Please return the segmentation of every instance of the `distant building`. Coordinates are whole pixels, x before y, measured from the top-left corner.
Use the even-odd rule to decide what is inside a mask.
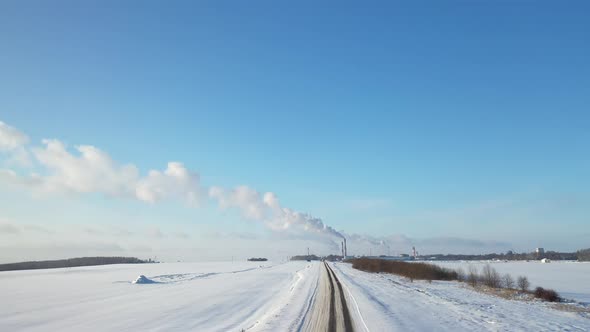
[[[541,256],[545,254],[544,248],[536,248],[535,253],[536,251],[537,256]]]

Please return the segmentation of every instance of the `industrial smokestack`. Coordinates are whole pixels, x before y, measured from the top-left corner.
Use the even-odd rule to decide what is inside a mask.
[[[344,238],[344,257],[347,257],[347,245],[346,238]]]
[[[342,240],[341,245],[342,256],[344,259],[344,243]]]

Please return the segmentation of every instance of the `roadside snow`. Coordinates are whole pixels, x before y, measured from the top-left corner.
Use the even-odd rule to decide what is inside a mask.
[[[342,283],[346,284],[358,305],[359,314],[370,331],[590,331],[590,320],[576,313],[563,312],[550,308],[546,303],[514,301],[486,295],[472,290],[464,284],[453,282],[434,281],[430,283],[420,281],[410,282],[403,278],[389,274],[375,274],[354,270],[350,264],[342,263],[334,263],[334,269]]]
[[[539,286],[556,290],[562,297],[578,301],[583,303],[590,304],[590,262],[552,261],[544,264],[539,261],[511,261],[507,262],[499,261],[456,261],[450,262],[430,262],[435,264],[454,269],[461,267],[465,272],[470,265],[475,265],[480,272],[483,266],[488,263],[497,270],[501,274],[509,273],[515,278],[522,275],[527,277],[531,283],[532,288]]]

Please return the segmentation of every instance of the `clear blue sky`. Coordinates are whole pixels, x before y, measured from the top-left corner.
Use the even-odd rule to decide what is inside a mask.
[[[590,242],[590,148],[590,4],[586,1],[378,1],[363,2],[187,1],[2,1],[0,8],[0,120],[28,134],[36,145],[42,138],[57,138],[71,145],[92,144],[108,152],[115,161],[136,164],[141,171],[164,168],[167,161],[178,160],[200,173],[204,184],[228,186],[243,185],[277,193],[285,205],[317,215],[336,228],[370,235],[403,234],[417,238],[448,236],[516,242],[537,228],[529,244],[550,243],[559,249],[574,249]]]

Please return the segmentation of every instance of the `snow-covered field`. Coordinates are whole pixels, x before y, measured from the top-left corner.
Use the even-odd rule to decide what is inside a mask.
[[[280,264],[253,262],[219,263],[191,263],[120,265],[43,270],[0,272],[0,331],[243,331],[300,331],[305,317],[309,314],[313,296],[317,292],[321,263],[293,262]],[[349,309],[357,331],[590,331],[590,319],[579,313],[557,311],[542,303],[511,301],[478,293],[462,284],[454,282],[411,282],[393,275],[372,274],[354,270],[349,264],[334,263],[333,268],[343,286]],[[146,277],[137,284],[132,283],[141,275]]]
[[[488,263],[497,270],[501,274],[509,273],[515,278],[518,276],[526,276],[531,283],[532,288],[539,286],[547,288],[555,289],[562,297],[590,304],[590,262],[565,262],[553,261],[550,263],[542,263],[538,261],[525,261],[507,262],[499,261],[483,262],[479,261],[475,262],[469,262],[462,261],[458,262],[432,262],[445,267],[456,269],[460,267],[466,272],[470,265],[475,265],[480,272],[483,266]]]
[[[334,269],[340,279],[347,287],[362,319],[370,331],[590,331],[590,318],[578,313],[558,311],[552,308],[547,303],[515,301],[487,295],[475,291],[465,284],[456,282],[434,281],[430,283],[423,281],[411,282],[404,278],[389,274],[372,274],[353,269],[350,264],[336,263]]]
[[[162,264],[120,265],[43,270],[0,272],[0,331],[240,331],[244,329],[251,331],[284,331],[295,328],[302,319],[316,284],[319,264],[300,262],[282,264],[241,262],[237,263],[184,263]],[[131,284],[139,275],[144,275],[156,283],[146,284]]]

